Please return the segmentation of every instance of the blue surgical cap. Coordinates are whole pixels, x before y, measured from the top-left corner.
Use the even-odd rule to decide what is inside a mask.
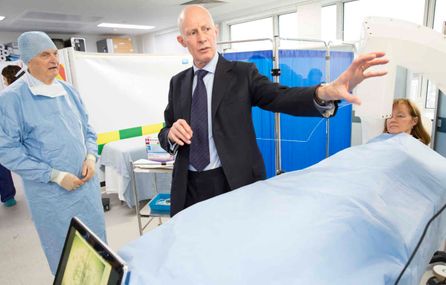
[[[54,43],[46,33],[38,31],[32,31],[26,32],[21,34],[18,38],[18,44],[21,56],[22,61],[27,64],[28,64],[30,60],[45,50],[50,49],[57,49]]]

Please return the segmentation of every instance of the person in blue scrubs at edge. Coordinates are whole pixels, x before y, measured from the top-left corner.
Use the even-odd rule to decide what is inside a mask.
[[[16,205],[15,195],[16,191],[10,171],[0,164],[0,201],[7,207],[11,207]],[[21,67],[16,65],[8,65],[2,69],[1,73],[3,77],[4,85],[8,86],[18,79],[22,73],[16,77],[17,73],[21,70]]]
[[[95,175],[95,166],[97,153],[96,134],[88,122],[88,115],[77,91],[69,84],[56,78],[59,71],[58,49],[46,33],[33,31],[22,34],[17,38],[22,61],[27,65],[26,73],[13,84],[0,93],[0,164],[20,175],[23,180],[25,196],[52,274],[56,272],[71,217],[76,216],[95,232],[101,239],[106,240],[104,216],[98,179]]]

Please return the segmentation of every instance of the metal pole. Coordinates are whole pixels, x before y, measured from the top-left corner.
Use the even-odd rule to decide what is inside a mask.
[[[275,123],[275,165],[276,175],[279,175],[283,173],[281,166],[281,130],[280,117],[280,113],[274,113]],[[278,83],[279,85],[280,81],[279,48],[280,40],[279,36],[275,35],[273,43],[273,71],[272,69],[273,82]]]
[[[134,197],[135,205],[135,209],[137,217],[139,229],[140,236],[141,235],[142,237],[143,231],[141,220],[139,204],[137,192],[136,187],[136,176],[134,170],[133,161],[130,161],[130,166],[132,177],[133,182],[132,185],[133,186],[132,188]]]
[[[440,103],[440,90],[437,89],[435,102],[436,104],[435,110],[434,113],[434,117],[432,122],[431,135],[431,140],[430,147],[435,150],[435,146],[436,134],[439,118],[438,120],[439,115]]]
[[[319,40],[304,38],[281,38],[282,40],[297,41],[307,42],[322,43],[325,47],[325,82],[329,83],[330,79],[330,43],[332,42],[327,42],[323,40]],[[325,148],[326,158],[329,157],[329,153],[330,133],[330,122],[329,118],[326,118],[326,144]]]
[[[272,57],[273,65],[272,75],[273,77],[273,82],[279,83],[280,72],[279,65],[279,53],[278,49],[280,40],[279,36],[274,36],[274,39],[267,38],[263,38],[248,40],[241,40],[220,42],[216,44],[221,45],[235,43],[239,43],[261,41],[269,41],[272,43],[273,59]],[[274,113],[274,127],[275,149],[275,171],[276,175],[283,173],[281,166],[281,141],[280,118],[280,113]]]
[[[321,40],[314,39],[302,38],[284,38],[280,37],[280,40],[296,41],[309,42],[313,42],[318,43],[316,42],[323,43],[325,47],[326,45],[327,47],[327,43],[325,41]]]
[[[330,50],[328,45],[326,41],[321,40],[304,38],[282,38],[276,35],[273,39],[267,38],[263,38],[247,40],[241,40],[218,42],[217,45],[221,45],[235,43],[239,43],[261,41],[271,41],[273,48],[273,68],[272,72],[273,78],[273,82],[280,83],[279,77],[280,77],[279,50],[280,40],[300,41],[307,42],[316,42],[323,43],[326,49],[326,81],[328,82],[330,79],[330,67],[329,63],[330,59]],[[275,165],[276,175],[283,173],[281,166],[281,140],[280,117],[280,113],[274,113],[275,123]],[[326,158],[329,154],[329,121],[327,118],[326,132],[327,136],[326,151]]]
[[[272,42],[274,41],[270,38],[257,38],[259,39],[242,40],[226,41],[222,42],[218,42],[217,45],[229,44],[234,43],[240,43],[249,42],[264,41],[268,41]]]
[[[325,82],[328,83],[330,82],[330,43],[332,42],[328,42],[328,44],[326,44],[326,50],[325,63],[326,71]],[[328,158],[330,154],[330,118],[326,118],[326,158]]]

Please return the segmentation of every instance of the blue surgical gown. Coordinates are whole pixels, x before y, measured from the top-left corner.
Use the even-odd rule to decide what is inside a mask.
[[[105,241],[105,226],[98,179],[95,176],[77,190],[69,191],[50,181],[52,169],[69,172],[81,178],[82,166],[87,154],[97,154],[96,134],[88,123],[88,117],[83,104],[77,92],[67,83],[60,81],[68,95],[55,97],[50,97],[32,94],[27,83],[22,77],[0,93],[0,164],[17,173],[23,178],[25,194],[42,246],[47,258],[52,273],[55,274],[71,218],[76,215],[101,238]]]

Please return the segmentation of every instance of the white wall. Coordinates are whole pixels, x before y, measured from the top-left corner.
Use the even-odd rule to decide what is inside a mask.
[[[362,126],[360,122],[352,122],[352,126],[351,141],[351,146],[360,145],[362,144]]]
[[[179,33],[176,28],[165,32],[159,33],[150,33],[143,35],[138,38],[141,43],[141,53],[160,54],[168,55],[177,54],[188,54],[187,49],[183,48],[177,41],[177,37]]]
[[[321,37],[321,7],[320,3],[313,3],[297,7],[298,29],[298,38],[318,39],[322,38]]]
[[[177,40],[179,33],[177,27],[161,32],[148,33],[137,37],[139,44],[139,51],[142,53],[156,54],[165,55],[177,55],[188,54],[187,48],[183,48]],[[223,24],[215,23],[219,31],[218,41],[229,40],[229,30],[226,24],[222,25]]]

